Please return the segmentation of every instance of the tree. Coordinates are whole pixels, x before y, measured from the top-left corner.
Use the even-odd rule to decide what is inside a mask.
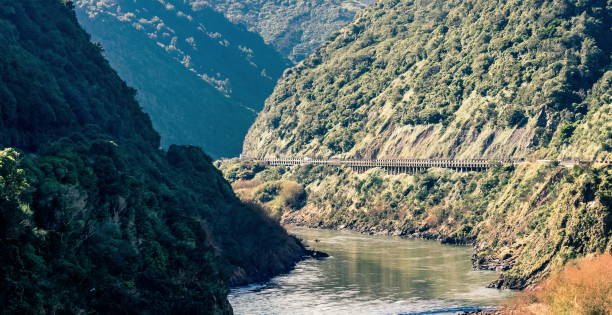
[[[19,168],[20,154],[15,150],[10,148],[0,151],[0,239],[13,238],[17,236],[21,231],[22,223],[30,214],[29,209],[26,205],[22,203],[22,195],[27,190],[28,186],[23,169]]]
[[[570,139],[573,134],[576,128],[576,126],[571,124],[567,124],[560,127],[560,137],[561,141],[566,142]]]
[[[509,127],[519,127],[523,126],[526,122],[527,118],[524,113],[521,109],[513,109],[508,115],[506,121],[506,122]]]

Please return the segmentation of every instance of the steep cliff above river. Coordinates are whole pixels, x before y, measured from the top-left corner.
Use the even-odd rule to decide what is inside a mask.
[[[602,160],[610,156],[612,123],[610,93],[611,16],[605,1],[431,1],[383,0],[368,8],[334,38],[293,69],[287,70],[246,138],[244,152],[249,155],[303,156],[390,157],[418,158],[423,157],[523,157],[535,155],[544,157],[571,157]]]

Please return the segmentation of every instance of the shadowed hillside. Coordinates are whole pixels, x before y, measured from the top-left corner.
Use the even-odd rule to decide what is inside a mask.
[[[306,1],[302,0],[282,1],[256,0],[221,0],[203,1],[191,0],[191,3],[210,7],[223,14],[232,21],[245,25],[251,30],[260,34],[268,43],[272,45],[284,56],[297,63],[305,58],[337,31],[351,21],[356,14],[374,2],[374,0],[326,0]]]
[[[151,118],[155,127],[162,135],[162,145],[166,147],[171,144],[187,144],[201,146],[215,158],[237,156],[246,132],[283,71],[291,63],[282,57],[258,35],[230,22],[222,15],[207,7],[200,7],[179,1],[143,1],[121,0],[108,1],[80,0],[76,2],[79,21],[92,36],[93,41],[100,43],[109,62],[128,83],[138,90],[137,98]]]
[[[0,7],[0,108],[2,115],[0,121],[0,219],[0,300],[3,313],[175,313],[231,314],[231,307],[226,299],[228,285],[261,280],[289,269],[303,254],[303,247],[256,207],[244,205],[235,196],[231,188],[201,149],[189,146],[170,146],[167,151],[160,151],[158,135],[134,98],[135,91],[124,83],[101,55],[101,48],[89,42],[89,37],[79,26],[71,4],[53,0],[2,1]]]

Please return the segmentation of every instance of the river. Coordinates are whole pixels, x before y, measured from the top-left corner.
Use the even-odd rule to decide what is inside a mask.
[[[309,314],[348,314],[352,315],[371,314],[454,314],[459,311],[477,307],[489,307],[498,305],[510,297],[512,292],[485,288],[486,284],[498,277],[496,272],[472,270],[470,247],[443,245],[435,241],[412,239],[403,239],[398,237],[365,235],[347,231],[320,230],[297,227],[287,227],[291,233],[303,239],[310,248],[328,253],[331,257],[320,260],[309,259],[299,263],[293,271],[288,274],[279,276],[266,283],[231,289],[229,299],[236,314],[296,315]]]

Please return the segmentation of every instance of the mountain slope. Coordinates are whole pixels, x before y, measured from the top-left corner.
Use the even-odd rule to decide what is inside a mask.
[[[591,102],[593,84],[604,85],[603,98],[610,97],[603,74],[608,71],[611,46],[610,13],[605,1],[414,1],[382,1],[367,10],[337,36],[296,67],[286,72],[246,139],[244,152],[248,154],[309,154],[327,156],[335,155],[377,157],[496,157],[525,156],[541,149],[563,147],[573,140],[571,130],[609,102]],[[598,141],[591,141],[589,154],[575,157],[604,159],[608,154]],[[609,146],[610,120],[602,119],[607,141]],[[558,149],[543,153],[554,157]]]
[[[75,14],[58,0],[2,1],[0,7],[0,83],[1,102],[0,139],[0,248],[4,254],[0,260],[0,302],[3,313],[174,313],[231,314],[231,308],[226,298],[228,284],[262,280],[289,269],[304,253],[301,245],[255,207],[240,203],[209,157],[198,148],[189,146],[170,146],[168,151],[159,151],[159,137],[134,98],[135,92],[121,80],[78,24]]]
[[[295,62],[302,60],[318,47],[334,33],[347,24],[354,18],[355,14],[374,2],[373,0],[328,0],[306,1],[301,0],[293,1],[239,0],[225,0],[195,1],[190,2],[202,6],[208,6],[223,14],[232,21],[246,25],[249,29],[258,33],[269,43],[275,47],[280,53]]]
[[[95,41],[101,43],[111,64],[128,83],[139,91],[138,98],[146,112],[151,115],[154,125],[161,132],[163,145],[176,144],[190,144],[199,145],[216,157],[237,155],[246,131],[282,72],[290,64],[270,46],[266,45],[258,35],[230,22],[221,15],[208,8],[196,8],[181,1],[135,1],[131,0],[111,1],[80,0],[76,2],[79,20]]]
[[[286,71],[246,138],[243,152],[249,156],[372,158],[527,158],[521,165],[497,165],[484,172],[462,173],[434,168],[414,175],[390,175],[377,168],[361,175],[349,169],[309,165],[264,169],[250,165],[224,165],[227,178],[234,180],[254,180],[236,187],[250,187],[255,193],[272,184],[297,182],[305,188],[304,207],[271,210],[285,222],[325,228],[348,228],[366,232],[433,238],[452,243],[475,244],[474,266],[501,271],[501,278],[491,286],[520,289],[530,285],[574,258],[612,250],[612,166],[601,161],[610,161],[612,144],[612,72],[609,64],[612,51],[611,11],[608,1],[545,0],[511,1],[432,1],[382,0],[366,10],[336,36],[300,64]],[[558,159],[577,158],[593,162],[569,168],[554,162],[540,162],[538,158]]]

